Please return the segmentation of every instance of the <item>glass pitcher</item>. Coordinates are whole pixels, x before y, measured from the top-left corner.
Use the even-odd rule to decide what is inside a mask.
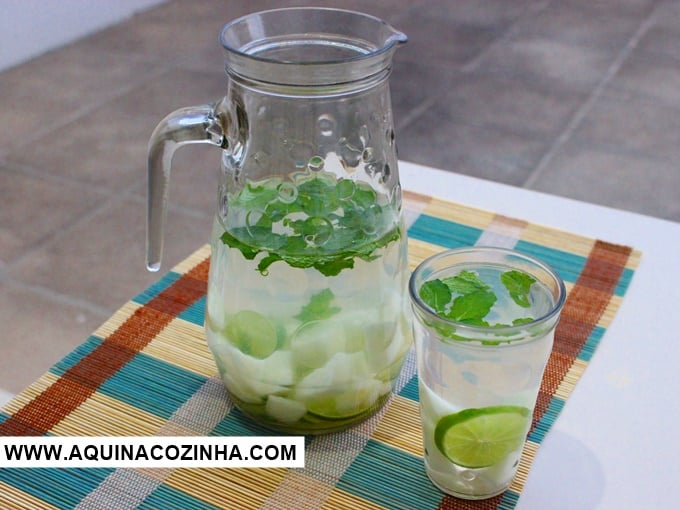
[[[153,132],[149,147],[148,268],[159,270],[171,158],[175,148],[188,143],[209,143],[222,149],[206,308],[206,338],[228,392],[239,409],[263,424],[290,433],[321,433],[343,429],[372,415],[387,401],[411,344],[410,326],[407,322],[407,240],[401,212],[401,198],[388,81],[394,49],[407,38],[380,19],[355,12],[323,8],[287,8],[251,14],[227,24],[221,32],[228,78],[227,94],[218,104],[179,109],[166,117]]]

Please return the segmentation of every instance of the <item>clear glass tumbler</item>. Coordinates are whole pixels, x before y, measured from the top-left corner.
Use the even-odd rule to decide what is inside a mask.
[[[414,315],[413,323],[419,381],[420,409],[423,427],[425,468],[431,481],[444,492],[465,499],[484,499],[500,494],[509,487],[515,475],[524,443],[532,422],[532,416],[545,367],[552,348],[555,328],[566,296],[564,283],[552,269],[540,261],[515,251],[488,247],[473,247],[442,252],[422,262],[411,275],[409,289]]]

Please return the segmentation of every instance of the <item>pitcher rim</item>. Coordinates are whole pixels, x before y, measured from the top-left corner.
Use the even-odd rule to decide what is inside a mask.
[[[266,63],[296,66],[305,66],[337,64],[343,64],[370,59],[388,52],[400,44],[406,43],[408,39],[405,33],[398,30],[385,20],[377,16],[354,10],[331,7],[309,6],[296,6],[270,9],[249,13],[234,19],[225,24],[221,30],[219,39],[223,48],[229,52],[247,58]],[[330,60],[306,61],[284,61],[244,51],[244,46],[237,47],[227,42],[225,36],[227,31],[247,19],[257,15],[269,15],[273,13],[293,12],[291,11],[310,12],[335,12],[353,15],[372,20],[390,30],[391,34],[380,47],[362,54],[355,55],[350,57]]]

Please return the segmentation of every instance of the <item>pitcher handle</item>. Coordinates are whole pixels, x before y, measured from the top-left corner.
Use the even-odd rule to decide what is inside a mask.
[[[146,249],[147,253],[147,269],[154,272],[160,270],[163,247],[164,229],[167,208],[168,188],[172,158],[176,149],[186,144],[199,143],[206,143],[225,148],[227,144],[214,104],[181,108],[167,115],[155,128],[150,139],[148,149],[148,197]]]

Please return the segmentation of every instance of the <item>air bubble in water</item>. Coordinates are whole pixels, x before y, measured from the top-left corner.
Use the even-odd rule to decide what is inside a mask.
[[[310,158],[307,166],[310,170],[315,171],[319,171],[323,169],[324,167],[324,159],[319,156],[315,156],[311,158]]]
[[[378,229],[378,223],[380,215],[381,209],[377,204],[373,204],[365,209],[363,214],[362,221],[361,230],[365,233],[369,235],[375,234]]]
[[[296,186],[292,183],[288,182],[282,182],[277,188],[278,196],[281,202],[288,204],[293,203],[296,199],[298,195],[298,190]]]
[[[330,237],[333,231],[333,226],[328,219],[316,216],[308,218],[305,222],[305,231],[310,232],[304,236],[305,240],[311,247],[319,247],[324,245]]]
[[[255,228],[260,221],[262,220],[265,215],[265,212],[260,210],[252,210],[247,212],[246,219],[246,227],[249,233],[254,236],[255,232],[250,230]]]
[[[460,474],[463,479],[467,481],[471,481],[475,479],[476,476],[474,472],[470,470],[462,470]]]
[[[265,152],[262,151],[258,151],[253,155],[253,159],[256,164],[261,168],[265,168],[265,169],[269,167],[270,161],[269,155]]]
[[[352,197],[356,189],[356,185],[352,180],[348,179],[342,179],[337,183],[336,188],[336,194],[340,200],[347,200]]]

